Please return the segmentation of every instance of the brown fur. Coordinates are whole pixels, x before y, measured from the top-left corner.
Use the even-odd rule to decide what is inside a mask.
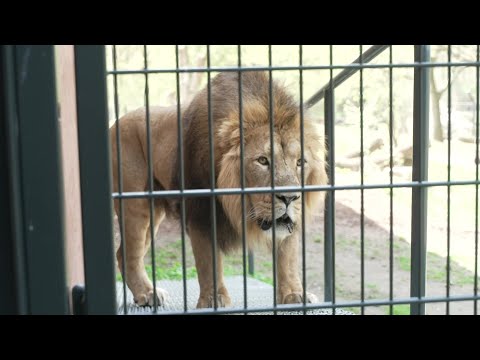
[[[211,116],[214,136],[215,188],[241,188],[240,180],[239,77],[238,73],[221,73],[211,81]],[[246,187],[270,186],[270,168],[258,163],[258,156],[270,157],[270,105],[268,76],[262,72],[246,72],[241,75],[245,148],[244,157]],[[301,186],[301,171],[296,162],[300,157],[300,116],[299,107],[283,87],[273,82],[272,90],[275,139],[275,186]],[[208,89],[204,88],[182,112],[185,183],[185,189],[211,189],[210,173]],[[144,199],[124,200],[127,284],[134,294],[135,301],[141,305],[153,305],[152,285],[145,273],[143,259],[149,245],[149,201]],[[177,117],[176,108],[151,107],[150,113],[153,172],[157,190],[179,189],[179,165],[177,139]],[[186,199],[186,217],[187,231],[192,243],[200,286],[200,296],[197,307],[213,307],[213,276],[211,234],[211,197],[192,197]],[[302,286],[299,278],[297,253],[300,230],[298,225],[301,219],[301,200],[293,201],[287,208],[281,200],[274,198],[276,215],[286,211],[295,223],[292,234],[277,228],[278,264],[278,303],[302,302]],[[145,110],[140,109],[126,115],[120,120],[123,179],[123,192],[142,191],[148,188]],[[222,254],[237,248],[241,245],[242,212],[240,195],[225,195],[216,198],[217,268],[218,306],[229,306],[230,299],[223,281]],[[324,161],[324,140],[316,124],[305,113],[304,120],[305,185],[327,184]],[[272,213],[271,194],[249,194],[245,196],[246,202],[247,230],[246,237],[250,246],[260,242],[269,244],[270,232],[261,230],[258,220],[271,220]],[[178,216],[179,199],[163,200],[155,199],[155,232],[166,214]],[[118,191],[116,126],[111,127],[113,184],[114,191]],[[322,204],[324,192],[305,192],[306,216],[311,215],[314,208]],[[120,269],[123,260],[119,249],[116,253]],[[301,193],[282,193],[278,196],[301,196]],[[119,203],[115,200],[115,209],[119,216]],[[161,291],[160,302],[165,294]]]

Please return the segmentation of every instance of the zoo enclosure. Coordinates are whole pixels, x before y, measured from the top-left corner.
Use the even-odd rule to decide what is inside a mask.
[[[448,67],[449,71],[452,66],[477,66],[478,62],[452,62],[450,57],[451,50],[449,46],[449,61],[442,63],[430,63],[429,46],[415,46],[415,62],[408,64],[393,64],[391,54],[393,49],[389,46],[376,45],[365,51],[360,46],[360,56],[350,65],[335,65],[332,60],[329,66],[306,66],[301,63],[297,66],[273,66],[271,46],[268,53],[269,66],[249,67],[241,65],[240,46],[238,52],[238,67],[210,67],[210,53],[207,45],[207,68],[179,68],[177,47],[176,69],[149,68],[147,60],[147,50],[144,46],[144,70],[117,70],[115,61],[116,53],[113,47],[113,68],[108,74],[114,77],[115,98],[117,94],[116,82],[118,76],[134,74],[145,77],[145,106],[149,103],[148,86],[148,76],[152,74],[167,73],[176,73],[178,86],[178,74],[189,72],[207,72],[209,85],[211,72],[224,71],[267,71],[271,74],[275,71],[300,71],[300,98],[303,103],[302,76],[306,70],[320,69],[331,70],[331,79],[322,89],[305,102],[306,107],[310,107],[324,98],[325,104],[325,132],[329,147],[328,161],[330,171],[331,187],[302,187],[301,191],[327,190],[329,194],[326,204],[325,227],[325,301],[335,303],[335,227],[333,214],[335,210],[335,191],[354,189],[360,189],[362,198],[362,240],[362,297],[360,306],[367,305],[390,305],[404,302],[393,299],[393,289],[389,301],[365,302],[363,294],[364,283],[363,246],[363,190],[381,188],[392,189],[402,187],[412,188],[412,226],[411,275],[411,297],[418,299],[408,301],[411,305],[411,314],[424,314],[426,302],[474,299],[467,297],[452,297],[448,295],[450,270],[447,263],[447,299],[438,298],[434,299],[425,298],[426,264],[426,255],[427,187],[439,186],[468,185],[477,185],[475,181],[456,181],[432,182],[427,180],[429,131],[428,127],[429,93],[429,69],[433,67]],[[336,186],[335,179],[335,153],[334,148],[335,130],[335,89],[353,74],[369,68],[387,68],[391,70],[400,67],[415,69],[414,73],[413,144],[413,170],[411,182],[382,184],[363,184],[363,137],[361,140],[362,170],[362,179],[360,185]],[[184,190],[161,192],[152,191],[142,195],[125,193],[113,194],[118,199],[144,196],[148,198],[155,197],[206,195],[239,194],[252,193],[259,189],[238,189]],[[386,50],[390,50],[390,64],[369,64],[370,60]],[[333,78],[332,74],[333,69],[344,69],[341,73]],[[363,121],[362,104],[361,106],[360,126],[363,130]],[[302,48],[298,47],[300,62],[302,58]],[[360,98],[363,98],[363,87],[360,85]],[[213,239],[215,237],[214,224],[212,224]],[[390,97],[392,90],[392,80],[390,80]],[[391,260],[389,272],[393,273]],[[180,108],[180,100],[177,96],[177,104]],[[305,253],[301,262],[305,264]],[[275,255],[272,256],[275,268]],[[475,284],[474,297],[477,293]],[[149,129],[147,124],[147,139]],[[115,108],[118,113],[117,102]],[[448,136],[449,146],[451,138]],[[393,98],[390,103],[391,110]],[[450,168],[450,157],[448,167]],[[184,229],[184,218],[182,222]]]
[[[145,47],[145,68],[141,70],[121,70],[113,69],[107,73],[114,80],[125,74],[137,74],[145,77],[145,106],[149,105],[148,78],[151,73],[174,73],[178,77],[181,72],[206,72],[210,81],[210,72],[227,71],[265,70],[271,74],[277,70],[300,72],[300,98],[303,103],[301,80],[307,70],[320,69],[330,71],[330,81],[304,104],[308,107],[323,99],[325,111],[325,130],[329,150],[328,157],[330,184],[326,186],[304,186],[300,188],[282,189],[280,191],[324,191],[328,193],[325,210],[325,298],[322,304],[302,304],[298,306],[232,309],[221,309],[196,311],[184,309],[183,313],[242,313],[277,310],[306,310],[326,308],[359,307],[401,304],[410,304],[412,314],[424,314],[426,303],[439,302],[472,301],[477,314],[478,288],[478,223],[475,221],[475,281],[473,293],[462,296],[449,295],[450,257],[447,257],[446,297],[425,297],[426,263],[427,188],[432,187],[445,187],[475,185],[475,218],[478,219],[478,161],[476,167],[476,179],[469,181],[451,181],[449,176],[447,181],[428,181],[427,173],[429,132],[429,70],[434,67],[445,67],[449,69],[456,66],[470,66],[476,68],[477,85],[476,98],[476,146],[478,155],[478,83],[479,55],[478,46],[476,61],[464,62],[451,62],[449,46],[449,61],[431,63],[429,56],[429,45],[415,45],[415,60],[411,63],[396,64],[392,62],[392,47],[376,45],[364,52],[361,46],[359,58],[350,65],[335,65],[330,51],[330,65],[315,66],[307,65],[277,67],[271,65],[271,50],[269,46],[269,66],[251,68],[242,65],[239,56],[238,67],[218,68],[211,67],[207,45],[207,68],[178,68],[178,47],[177,52],[177,67],[173,69],[152,69],[148,67]],[[363,184],[363,138],[361,139],[362,179],[360,184],[344,185],[335,185],[335,90],[342,82],[355,73],[371,68],[392,68],[414,68],[413,149],[412,182],[401,183]],[[380,188],[391,189],[403,187],[412,189],[412,201],[411,294],[410,298],[394,299],[393,294],[393,280],[389,299],[364,300],[363,205],[361,209],[362,224],[361,255],[362,295],[360,301],[337,302],[335,298],[335,191],[360,189],[363,203],[363,190]],[[79,149],[82,198],[83,241],[85,260],[85,293],[80,286],[77,290],[78,313],[116,313],[112,241],[101,241],[112,238],[110,185],[108,181],[93,181],[93,179],[110,179],[109,169],[109,152],[106,121],[108,117],[106,103],[105,53],[103,47],[93,46],[76,46],[75,51]],[[165,197],[209,196],[213,199],[221,194],[242,194],[257,192],[275,192],[279,189],[207,189],[158,192],[153,190],[150,179],[150,190],[142,193],[113,193],[114,198],[122,199],[138,197],[148,198]],[[64,283],[62,264],[63,256],[57,253],[52,268],[37,271],[38,277],[32,276],[26,280],[32,282],[29,292],[36,294],[33,278],[40,283],[46,274],[58,278],[57,283]],[[15,56],[7,51],[2,52],[3,66],[7,67],[19,78],[19,73],[13,70],[31,49],[26,47],[17,49]],[[26,109],[27,101],[35,101],[19,91],[16,96],[26,101],[19,104],[5,96],[2,109],[5,118],[13,123],[12,108]],[[50,244],[51,248],[62,249],[62,220],[58,226],[51,226],[49,231],[57,231]],[[28,184],[28,169],[35,169],[35,164],[28,165],[28,160],[32,161],[27,142],[21,142],[26,158],[22,179]],[[35,264],[34,243],[28,240],[14,243],[15,246],[25,246],[28,250],[27,262]],[[370,60],[383,51],[390,51],[390,62],[386,64],[369,64]],[[11,96],[18,84],[18,78],[11,79],[2,83],[4,93]],[[53,195],[46,190],[44,194],[50,199],[60,196],[59,184],[51,183]],[[43,200],[27,199],[33,212],[39,214],[43,211],[34,205],[41,204]],[[32,91],[38,90],[38,81],[49,82],[52,78],[32,80]],[[46,104],[50,103],[55,91],[45,91]],[[58,145],[53,141],[49,154],[58,153]],[[246,249],[243,245],[244,273],[246,278]],[[53,110],[44,106],[47,118],[52,118]],[[16,233],[21,233],[20,228],[28,229],[27,224],[20,222]],[[363,129],[362,100],[360,109],[361,115],[359,127]],[[392,81],[390,77],[390,114],[392,97]],[[334,69],[344,69],[338,76],[333,76]],[[305,276],[305,252],[302,256],[303,272]],[[32,124],[34,120],[24,120],[24,126]],[[16,147],[6,141],[1,146]],[[29,112],[20,112],[21,116],[27,118]],[[391,255],[389,272],[393,273]],[[449,133],[451,128],[449,100]],[[51,69],[51,63],[41,64],[46,67]],[[40,300],[32,300],[32,304],[39,304]],[[393,251],[392,236],[389,248]],[[360,99],[364,88],[360,85]],[[66,302],[62,294],[60,303]],[[447,136],[449,149],[451,137]],[[183,249],[186,239],[182,236]],[[156,307],[153,312],[162,313]],[[21,261],[15,266],[22,268]],[[57,219],[63,219],[60,212]],[[305,234],[301,240],[305,244]],[[51,171],[59,173],[58,168]],[[390,130],[390,148],[392,142]],[[14,170],[10,176],[16,176]],[[184,216],[182,222],[184,230]]]

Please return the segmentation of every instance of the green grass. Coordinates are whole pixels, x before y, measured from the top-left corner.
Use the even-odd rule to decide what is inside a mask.
[[[402,305],[394,305],[393,308],[393,315],[410,315],[410,305],[404,304],[400,304]],[[390,314],[390,310],[389,307],[386,307],[385,312],[388,316]]]
[[[474,276],[468,273],[462,269],[458,269],[457,265],[451,263],[450,276],[450,285],[457,285],[461,286],[468,285],[474,285]],[[427,279],[431,281],[446,282],[447,276],[446,264],[441,267],[435,268],[429,268],[427,272]]]
[[[443,258],[433,253],[427,252],[427,281],[445,282],[447,274],[445,257]],[[461,286],[474,284],[474,277],[469,271],[458,265],[455,261],[451,260],[450,265],[450,281],[451,285],[457,285]],[[409,272],[411,268],[410,256],[399,255],[395,260],[401,270]]]
[[[156,270],[155,274],[156,280],[179,280],[183,279],[183,271],[181,263],[177,262],[165,268],[159,265],[156,266]],[[186,267],[186,278],[188,279],[197,278],[197,272],[195,267]],[[154,279],[153,278],[152,273],[152,265],[145,265],[145,269],[150,280]],[[117,273],[116,277],[117,281],[122,281],[121,273]]]
[[[398,236],[398,240],[393,241],[393,249],[396,250],[400,250],[406,247],[408,243],[407,242],[405,238],[400,236],[399,238]]]
[[[361,312],[360,308],[356,307],[346,307],[341,309],[345,309],[343,310],[348,311],[352,312],[357,315],[360,315],[361,313]]]
[[[183,271],[181,259],[181,241],[178,240],[156,250],[155,261],[156,269],[155,274],[156,280],[179,280],[183,279]],[[273,286],[272,267],[272,262],[268,260],[264,260],[260,254],[255,258],[255,273],[251,277],[269,284]],[[243,275],[243,260],[241,256],[226,256],[224,262],[224,275],[228,276]],[[197,278],[197,272],[194,264],[192,251],[190,246],[186,246],[186,279],[192,279]],[[150,280],[152,280],[152,272],[151,257],[146,255],[145,262],[146,262],[145,269]],[[117,271],[116,278],[117,281],[122,281],[122,277],[121,273]]]
[[[411,264],[410,257],[404,256],[399,256],[396,260],[401,270],[408,271],[410,271],[411,267]]]
[[[273,286],[273,277],[271,276],[260,273],[254,273],[253,278],[264,282]]]

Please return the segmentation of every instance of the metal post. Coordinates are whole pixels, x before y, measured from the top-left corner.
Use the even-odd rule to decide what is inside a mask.
[[[428,159],[429,131],[428,127],[429,117],[429,67],[417,67],[414,71],[414,97],[413,120],[413,157],[412,180],[421,182],[428,180]],[[411,296],[420,298],[425,296],[426,279],[426,251],[427,229],[427,196],[428,188],[419,186],[412,188],[411,266]],[[428,45],[417,45],[415,48],[415,63],[428,62],[430,59],[430,49]],[[425,315],[425,303],[410,304],[411,315]]]
[[[116,314],[116,309],[113,235],[112,224],[111,170],[106,97],[106,75],[105,52],[104,46],[83,46],[75,46],[75,56],[77,95],[77,109],[82,211],[86,293],[86,305],[85,314]]]
[[[64,256],[64,231],[63,186],[59,129],[58,123],[55,74],[54,49],[53,45],[15,46],[18,125],[18,131],[20,150],[23,210],[23,236],[26,253],[29,314],[65,314],[69,313]]]
[[[12,271],[9,275],[14,284],[14,296],[16,303],[12,310],[16,313],[41,314],[65,314],[69,313],[68,304],[64,255],[64,229],[63,192],[60,144],[57,113],[54,62],[54,50],[52,45],[38,46],[3,46],[1,53],[3,105],[2,114],[2,128],[6,137],[7,157],[2,159],[8,163],[5,180],[1,187],[7,186],[11,212],[8,216],[11,220],[9,232],[5,234],[10,245],[4,257],[9,259],[6,266],[10,266]]]
[[[254,252],[250,250],[248,252],[248,273],[253,276],[255,271],[254,262]]]
[[[2,169],[2,176],[0,176],[0,234],[2,234],[0,242],[0,294],[0,314],[27,314],[26,279],[26,268],[24,262],[23,236],[21,220],[21,198],[20,193],[18,133],[17,114],[15,94],[15,81],[14,46],[0,46],[0,169]]]
[[[335,219],[335,192],[331,191],[326,194],[325,202],[324,221],[324,301],[329,302],[334,301],[334,267]],[[325,129],[327,156],[328,171],[329,181],[331,185],[335,185],[335,153],[334,148],[335,108],[334,91],[332,87],[325,92],[325,103],[324,107],[325,115]]]

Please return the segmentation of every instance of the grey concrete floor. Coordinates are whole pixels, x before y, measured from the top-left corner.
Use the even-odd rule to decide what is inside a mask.
[[[247,278],[247,308],[267,308],[273,306],[273,287],[269,284],[263,282],[252,278]],[[163,307],[158,308],[158,313],[179,312],[184,311],[184,298],[183,281],[179,280],[163,280],[157,282],[157,286],[167,291],[169,295],[166,302]],[[244,308],[243,276],[232,276],[224,278],[226,285],[232,300],[232,308]],[[194,310],[198,299],[199,288],[197,279],[191,279],[187,281],[187,306],[189,310]],[[126,301],[128,314],[148,314],[152,313],[153,309],[149,307],[139,307],[134,304],[133,297],[127,286],[127,297]],[[123,291],[123,283],[118,281],[116,285],[117,293],[118,314],[123,314],[124,310]],[[332,315],[331,309],[323,310],[311,310],[307,311],[307,315]],[[341,309],[337,309],[335,314],[342,315],[353,315],[353,313]],[[290,315],[303,314],[303,311],[286,311],[279,314]],[[253,314],[273,314],[273,312],[254,312]]]

